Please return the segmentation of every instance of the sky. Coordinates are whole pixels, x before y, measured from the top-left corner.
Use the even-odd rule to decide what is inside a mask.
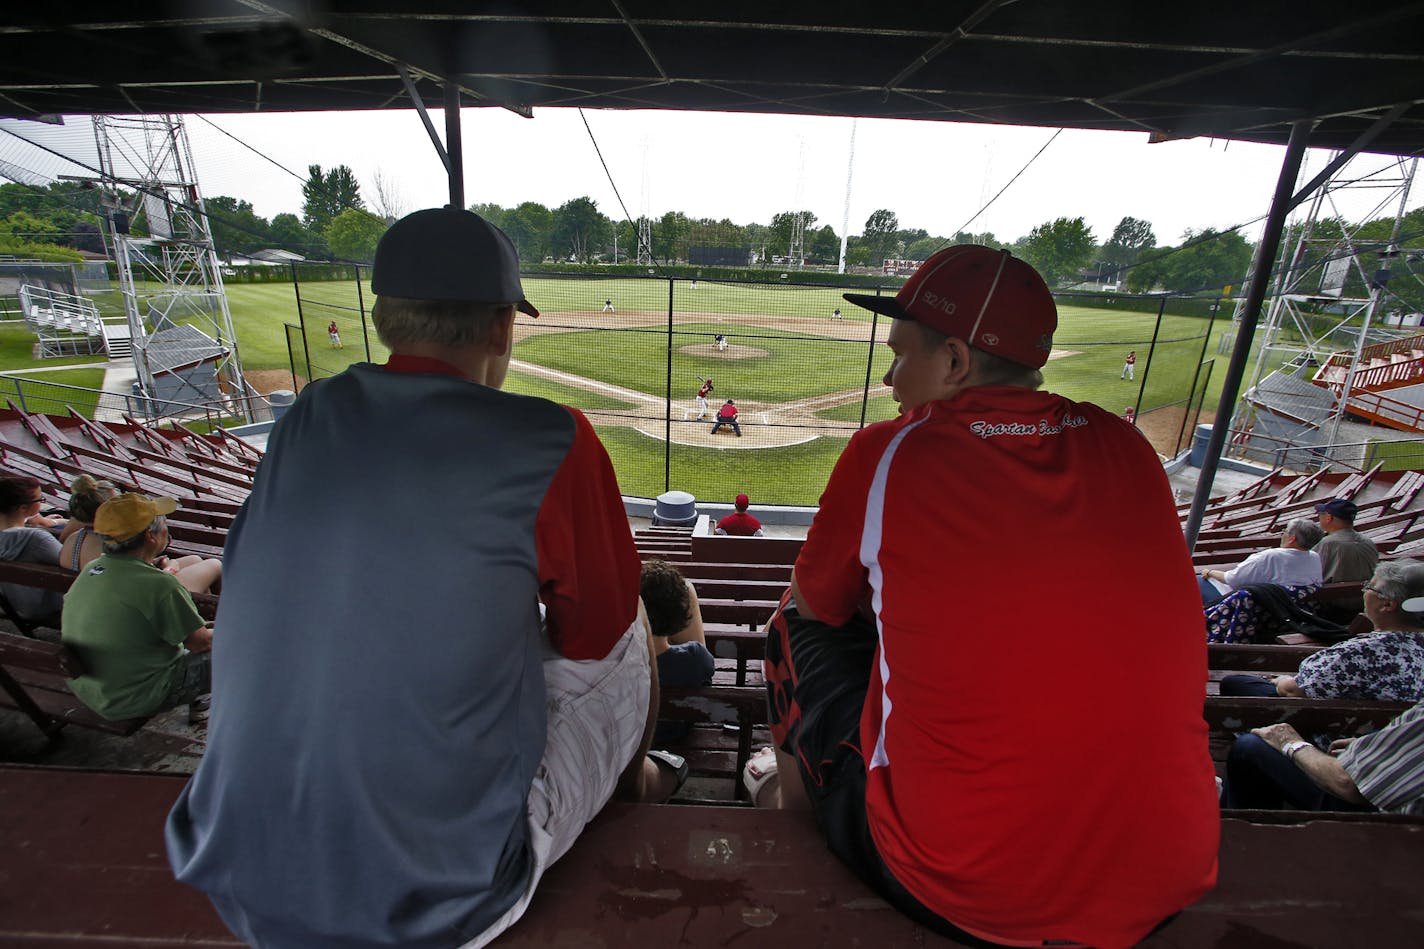
[[[509,207],[530,199],[551,207],[586,194],[611,218],[679,210],[691,217],[768,224],[777,212],[803,208],[817,215],[815,224],[859,234],[871,212],[884,207],[895,212],[902,228],[922,228],[936,236],[988,231],[1008,243],[1055,217],[1083,217],[1101,243],[1125,215],[1151,222],[1159,245],[1180,244],[1185,230],[1224,229],[1265,216],[1284,148],[1208,139],[1149,144],[1146,134],[849,118],[656,111],[538,110],[530,120],[498,108],[463,112],[466,204],[491,202]],[[229,195],[250,201],[262,217],[301,212],[301,181],[310,165],[350,165],[370,201],[377,174],[393,185],[404,211],[444,204],[449,199],[443,167],[415,110],[377,112],[299,113],[189,117],[187,125],[199,183],[205,196]],[[74,121],[64,129],[6,120],[4,127],[44,140],[65,153],[93,151],[93,134]],[[1394,213],[1387,188],[1341,192],[1337,211],[1353,221]],[[0,136],[0,163],[53,162]],[[1395,168],[1392,158],[1366,155],[1351,163],[1355,177]],[[1300,180],[1306,180],[1329,159],[1325,152],[1311,151]],[[1409,201],[1410,209],[1424,202],[1423,184]],[[1260,233],[1256,223],[1242,232],[1250,240]],[[443,134],[443,116],[435,113],[436,128]]]
[[[467,204],[488,201],[508,207],[530,199],[552,207],[586,194],[610,217],[679,210],[690,216],[768,224],[777,212],[805,207],[840,234],[848,211],[849,233],[860,233],[868,216],[879,207],[894,210],[902,227],[948,236],[962,229],[1011,241],[1054,217],[1082,217],[1103,242],[1123,216],[1150,221],[1160,244],[1179,244],[1186,229],[1227,228],[1265,216],[1284,152],[1283,147],[1201,139],[1149,145],[1146,134],[848,118],[634,111],[539,109],[530,120],[501,109],[466,109],[462,116]],[[300,181],[212,128],[216,126],[301,176],[309,164],[350,165],[367,193],[376,174],[396,183],[407,211],[447,202],[443,168],[415,111],[225,116],[189,120],[189,131],[204,193],[246,197],[263,217],[301,209]],[[1365,195],[1344,196],[1346,216],[1378,216],[1379,188]],[[1394,166],[1389,157],[1363,155],[1353,166],[1360,174]],[[1329,155],[1316,150],[1308,157],[1306,176],[1322,167]],[[1022,170],[1021,174],[987,210],[979,211]],[[1421,186],[1409,206],[1424,198]],[[1243,233],[1254,240],[1258,225]]]

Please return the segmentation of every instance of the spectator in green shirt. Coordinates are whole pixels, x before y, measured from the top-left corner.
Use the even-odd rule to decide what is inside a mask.
[[[95,515],[95,530],[105,538],[104,553],[84,568],[65,597],[61,640],[78,654],[87,672],[69,682],[72,692],[97,714],[111,720],[141,717],[191,702],[210,691],[210,653],[213,635],[178,578],[153,565],[170,540],[164,516],[178,508],[173,498],[150,498],[137,494],[122,494],[102,504]]]

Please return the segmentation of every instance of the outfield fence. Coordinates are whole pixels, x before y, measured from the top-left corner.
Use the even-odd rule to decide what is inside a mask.
[[[814,505],[846,440],[863,425],[895,416],[897,407],[882,379],[892,356],[883,344],[891,321],[843,301],[843,291],[892,295],[898,288],[716,281],[690,278],[525,274],[525,291],[542,316],[516,318],[516,342],[505,390],[549,398],[585,412],[607,446],[625,494],[651,497],[670,489],[686,490],[703,500],[725,500],[744,490],[758,503]],[[1215,362],[1206,353],[1215,314],[1173,315],[1164,297],[1106,293],[1057,295],[1061,322],[1053,356],[1044,370],[1046,388],[1077,400],[1095,402],[1116,415],[1131,415],[1165,458],[1186,448],[1202,410],[1214,412],[1215,401],[1207,399]],[[352,362],[387,357],[369,321],[370,290],[359,281],[303,280],[301,265],[292,266],[298,312],[284,326],[293,388],[339,372]],[[736,407],[736,425],[715,426],[719,410],[730,413],[729,399]],[[1124,368],[1128,352],[1137,353],[1131,379]],[[706,379],[711,381],[704,408],[697,397]],[[334,323],[340,344],[329,335]]]

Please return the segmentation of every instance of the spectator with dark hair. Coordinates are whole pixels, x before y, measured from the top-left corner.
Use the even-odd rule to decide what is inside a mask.
[[[1039,390],[1057,322],[1053,296],[1037,271],[1007,251],[968,244],[931,254],[893,297],[846,293],[846,300],[892,317],[887,342],[894,356],[885,379],[900,407],[900,416],[854,433],[829,478],[781,606],[768,623],[765,675],[774,752],[753,758],[744,776],[757,804],[810,808],[830,850],[897,909],[936,932],[971,944],[1128,946],[1207,892],[1215,884],[1219,817],[1201,702],[1206,659],[1200,605],[1169,482],[1151,445],[1133,428],[1099,407]],[[1133,610],[1105,610],[1064,558],[1122,589],[1152,594],[1150,622]],[[1133,676],[1152,669],[1153,689],[1118,691],[1073,686],[1097,674]],[[1061,736],[1090,734],[1111,720],[1112,740],[1093,741],[1089,765],[1082,746]],[[1023,623],[1012,617],[1035,605],[1052,615]],[[1060,687],[1005,690],[1005,679]]]
[[[1248,585],[1268,583],[1288,587],[1319,587],[1323,581],[1320,558],[1313,550],[1324,535],[1323,529],[1311,519],[1299,518],[1289,522],[1282,534],[1279,546],[1258,551],[1234,568],[1224,571],[1218,568],[1208,568],[1201,571],[1199,585],[1204,606],[1210,606],[1234,590]]]
[[[210,691],[212,633],[179,580],[152,563],[170,542],[165,517],[178,508],[175,499],[124,493],[101,504],[95,516],[95,530],[105,538],[104,553],[80,572],[65,597],[61,639],[80,656],[86,673],[69,681],[71,691],[97,714],[112,720],[140,717],[191,702]]]
[[[1353,529],[1359,508],[1351,501],[1344,498],[1334,498],[1315,506],[1319,523],[1326,535],[1315,548],[1321,560],[1324,582],[1364,581],[1370,577],[1379,559],[1378,550],[1371,539]]]
[[[61,545],[52,533],[44,529],[27,525],[28,521],[37,514],[44,503],[40,482],[29,475],[0,475],[0,560],[50,564],[57,563]],[[59,614],[63,601],[62,594],[14,583],[0,583],[0,592],[21,619],[38,622],[54,620]]]
[[[694,586],[671,564],[659,558],[643,562],[640,581],[640,594],[646,610],[657,665],[659,688],[692,688],[711,684],[715,669],[714,657],[707,648],[699,602]],[[678,740],[687,733],[686,723],[659,721],[653,741],[659,745]]]
[[[639,597],[639,560],[609,456],[583,413],[544,399],[503,392],[516,338],[516,313],[539,316],[522,289],[515,246],[504,233],[471,211],[443,208],[416,211],[389,227],[377,246],[372,274],[374,326],[391,355],[384,365],[361,363],[306,386],[272,436],[249,497],[228,535],[212,726],[204,758],[168,818],[167,850],[178,879],[208,893],[224,922],[251,945],[311,947],[402,946],[443,949],[491,940],[522,916],[541,878],[615,793],[629,800],[665,800],[687,774],[681,758],[647,755],[657,712],[656,667]],[[393,489],[442,499],[440,519],[413,518]]]
[[[734,503],[735,511],[721,519],[717,524],[715,532],[720,535],[741,536],[745,537],[754,536],[758,537],[763,536],[761,521],[748,513],[749,499],[748,494],[742,493],[736,496]]]
[[[1227,757],[1227,776],[1221,792],[1221,806],[1231,808],[1330,811],[1378,811],[1424,817],[1424,702],[1420,702],[1378,731],[1357,738],[1334,740],[1326,752],[1303,738],[1291,725],[1280,723],[1255,729],[1235,740]],[[1424,601],[1413,608],[1424,611]]]
[[[1254,675],[1233,675],[1224,677],[1219,687],[1223,695],[1293,696],[1310,698],[1397,701],[1418,701],[1424,698],[1424,564],[1401,561],[1381,561],[1364,590],[1365,613],[1374,625],[1374,631],[1339,642],[1303,659],[1295,676],[1279,676],[1269,680]]]

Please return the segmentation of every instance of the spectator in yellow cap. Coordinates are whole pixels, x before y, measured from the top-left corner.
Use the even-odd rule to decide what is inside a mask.
[[[165,709],[189,703],[210,691],[212,632],[198,612],[189,593],[176,576],[154,565],[170,541],[165,516],[177,509],[176,500],[123,493],[100,506],[95,516],[95,530],[105,538],[104,553],[85,567],[65,596],[61,640],[78,654],[87,672],[69,681],[71,690],[81,701],[105,719],[118,720],[148,716]]]

